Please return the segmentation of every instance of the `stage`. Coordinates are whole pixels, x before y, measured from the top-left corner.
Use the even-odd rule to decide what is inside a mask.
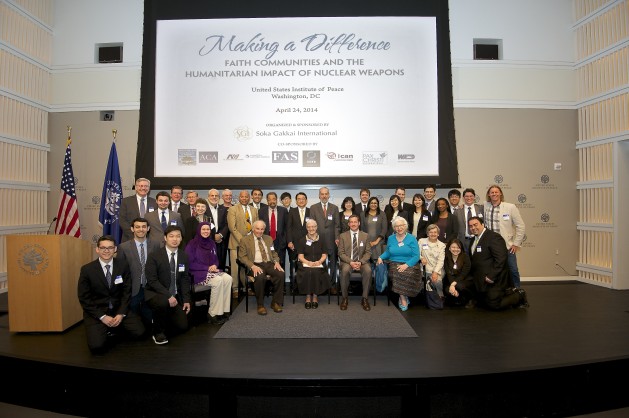
[[[571,416],[629,406],[625,385],[615,381],[624,380],[629,370],[629,291],[617,291],[575,282],[524,284],[531,308],[496,312],[482,310],[450,309],[431,311],[418,305],[401,314],[418,336],[414,338],[285,338],[281,339],[213,338],[220,327],[204,323],[195,325],[185,334],[171,338],[168,345],[156,346],[150,338],[139,342],[122,342],[104,356],[94,356],[88,351],[82,323],[62,333],[10,333],[7,314],[0,315],[0,358],[5,384],[0,401],[72,415],[89,416],[210,416],[225,410],[224,416],[399,416],[450,417]],[[378,307],[386,305],[386,296],[378,296]],[[247,321],[242,314],[230,321]],[[361,309],[359,304],[350,304],[350,309]],[[303,308],[303,296],[295,303]],[[249,316],[257,315],[250,305]],[[320,297],[320,303],[327,303],[327,297]],[[292,304],[288,296],[284,304]]]

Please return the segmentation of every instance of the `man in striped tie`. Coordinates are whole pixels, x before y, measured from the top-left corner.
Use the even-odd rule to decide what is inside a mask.
[[[349,217],[348,222],[350,230],[340,234],[338,248],[340,264],[340,283],[342,298],[340,309],[347,310],[348,304],[348,291],[350,275],[354,271],[360,271],[362,278],[362,294],[361,305],[365,311],[370,311],[370,306],[368,300],[369,289],[371,278],[371,251],[368,233],[360,231],[360,219],[358,215],[354,214]]]

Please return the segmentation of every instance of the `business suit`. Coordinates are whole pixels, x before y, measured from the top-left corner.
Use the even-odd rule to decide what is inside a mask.
[[[286,236],[286,232],[288,216],[288,210],[284,207],[276,206],[276,237],[273,242],[275,251],[279,255],[280,265],[284,268],[286,256],[287,243]],[[264,221],[266,225],[264,235],[268,235],[271,236],[270,227],[271,223],[270,221],[271,207],[266,206],[261,208],[258,213],[259,219]]]
[[[119,211],[119,223],[123,233],[121,242],[127,241],[133,239],[133,232],[131,231],[132,221],[135,219],[140,217],[139,203],[136,194],[122,199]],[[146,199],[146,209],[145,218],[150,209],[157,209],[157,204],[154,198],[147,196]]]
[[[155,240],[162,241],[164,236],[164,230],[162,227],[161,221],[162,209],[157,209],[153,211],[146,214],[145,218],[148,222],[150,227],[149,237]],[[182,237],[185,236],[185,232],[186,230],[182,219],[180,214],[167,209],[167,226],[174,225],[179,226],[182,230]]]
[[[499,229],[499,233],[505,241],[506,248],[509,249],[513,246],[521,247],[524,239],[525,229],[525,224],[521,215],[517,207],[510,203],[502,202],[498,205],[499,213],[498,219]],[[520,287],[520,276],[517,261],[516,253],[508,252],[508,264],[512,279],[516,287]],[[492,202],[486,202],[484,207],[485,211],[485,226],[493,231],[494,226],[491,221],[492,207]]]
[[[480,235],[480,238],[474,250],[470,255],[471,261],[470,275],[473,279],[474,286],[478,302],[491,309],[497,310],[519,305],[520,296],[516,293],[507,294],[506,289],[513,287],[509,274],[507,262],[507,249],[503,238],[498,234],[485,228]],[[486,281],[486,278],[490,279],[493,283]]]
[[[130,269],[131,287],[131,294],[130,309],[140,315],[148,322],[153,318],[150,309],[144,304],[144,287],[146,286],[141,284],[141,278],[143,270],[135,239],[124,242],[118,246],[116,258],[127,263]],[[161,245],[160,241],[149,239],[145,239],[144,244],[145,264],[149,254],[160,249]]]
[[[145,267],[145,271],[147,282],[145,289],[145,299],[147,304],[153,312],[153,334],[164,333],[165,330],[176,332],[185,332],[188,327],[187,315],[183,309],[183,303],[190,303],[190,293],[191,285],[187,253],[181,249],[177,250],[176,271],[176,294],[172,295],[170,288],[171,281],[170,258],[170,251],[167,247],[163,247],[149,254]],[[170,307],[168,299],[174,295],[178,302],[175,307]]]
[[[295,207],[288,210],[286,233],[287,246],[288,250],[290,266],[290,270],[289,274],[291,286],[291,290],[292,292],[295,284],[294,278],[295,272],[295,261],[298,255],[296,251],[296,245],[302,237],[306,236],[307,232],[306,225],[305,226],[306,220],[310,218],[310,209],[304,206],[304,223],[301,222],[300,211],[300,207]],[[290,249],[289,244],[293,244],[293,249]]]
[[[131,279],[129,267],[125,261],[112,258],[112,265],[111,269],[112,283],[109,288],[105,274],[99,258],[81,267],[77,288],[78,298],[83,310],[83,316],[88,346],[94,353],[104,349],[107,345],[108,337],[117,328],[110,328],[100,320],[105,315],[113,317],[117,315],[126,315],[119,326],[133,337],[138,338],[144,334],[145,329],[139,316],[128,309],[131,295]]]
[[[324,215],[322,202],[318,202],[310,207],[310,212],[311,218],[317,222],[317,228],[320,238],[324,241],[328,252],[330,283],[332,288],[336,291],[335,285],[337,276],[337,269],[338,263],[337,256],[338,252],[336,242],[339,238],[340,232],[340,215],[339,208],[335,205],[331,203],[327,202],[327,216]]]
[[[462,250],[468,254],[471,243],[474,237],[473,235],[467,235],[468,230],[467,219],[467,214],[468,208],[465,204],[461,209],[455,211],[454,215],[457,220],[458,224],[458,236],[459,240],[463,243],[464,248]],[[476,216],[482,219],[484,218],[484,209],[483,205],[478,204],[474,204],[470,206],[471,212],[471,217]]]
[[[342,297],[347,299],[348,295],[349,278],[353,269],[350,264],[352,261],[352,251],[353,241],[352,237],[353,231],[349,230],[339,235],[339,244],[338,249],[340,265],[340,282]],[[358,261],[361,263],[360,270],[362,277],[362,297],[367,299],[369,292],[369,287],[371,279],[371,248],[368,233],[361,231],[357,231],[358,257]]]
[[[252,202],[248,204],[255,208],[259,211],[263,208],[268,206],[268,205],[262,202],[259,203],[257,207],[256,204]]]
[[[239,244],[238,253],[238,257],[241,262],[249,271],[254,264],[262,269],[263,273],[254,278],[254,289],[258,306],[264,306],[264,293],[266,281],[266,275],[273,284],[273,292],[272,305],[276,303],[281,306],[283,304],[284,286],[284,278],[285,276],[283,272],[275,268],[275,264],[280,264],[280,259],[276,251],[272,249],[274,245],[272,238],[264,233],[261,238],[265,246],[265,251],[272,261],[264,262],[255,262],[256,250],[255,235],[252,233],[243,237]]]
[[[228,250],[229,230],[227,220],[227,208],[221,205],[217,205],[216,210],[216,219],[214,219],[214,214],[212,213],[212,209],[209,204],[206,214],[210,223],[214,225],[211,232],[212,239],[216,242],[217,250],[217,254],[219,261],[218,269],[225,270],[227,252]]]
[[[237,269],[238,248],[242,238],[248,234],[245,210],[246,208],[250,214],[250,228],[257,219],[258,221],[258,213],[254,206],[247,205],[246,207],[240,203],[237,204],[229,208],[227,212],[227,222],[230,233],[228,244],[228,248],[230,251],[230,261],[231,275],[233,279],[232,290],[235,291],[238,287],[238,280],[243,286],[245,283],[245,278],[243,274],[238,278]]]
[[[170,209],[180,214],[182,219],[185,225],[186,220],[191,217],[191,211],[190,206],[182,201],[180,201],[178,207],[176,211],[174,209],[174,204],[175,204],[171,199],[170,208]]]

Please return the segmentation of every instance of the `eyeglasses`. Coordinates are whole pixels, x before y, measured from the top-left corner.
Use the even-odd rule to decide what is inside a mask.
[[[114,251],[116,247],[99,247],[98,246],[99,250],[104,251]]]

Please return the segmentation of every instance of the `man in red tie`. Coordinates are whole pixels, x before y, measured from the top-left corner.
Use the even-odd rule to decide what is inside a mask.
[[[279,257],[281,266],[285,270],[285,263],[287,247],[287,242],[286,235],[288,215],[288,210],[282,206],[278,206],[278,200],[276,192],[269,192],[266,196],[267,205],[262,206],[258,214],[259,219],[263,220],[266,224],[264,234],[272,237],[274,244],[274,249]]]

